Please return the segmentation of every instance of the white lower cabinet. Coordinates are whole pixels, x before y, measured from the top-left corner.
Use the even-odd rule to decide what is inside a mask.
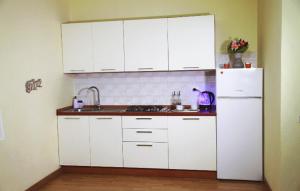
[[[216,118],[208,116],[203,117],[183,116],[178,117],[168,117],[168,125],[169,147],[169,168],[172,169],[200,170],[207,170],[212,171],[216,170]]]
[[[60,165],[86,166],[90,166],[90,143],[89,138],[90,134],[89,123],[89,116],[58,116],[58,125],[59,145],[59,149]]]
[[[112,116],[58,116],[58,123],[59,145],[60,165],[85,166],[119,167],[142,168],[175,169],[192,170],[203,170],[216,171],[216,117],[212,116]]]
[[[59,116],[58,119],[59,148],[60,162],[61,165],[84,166],[123,167],[122,142],[122,131],[121,116]]]
[[[91,161],[91,166],[115,167],[123,167],[122,144],[122,131],[121,116],[97,116],[93,117],[90,117],[90,139]]]
[[[124,167],[143,168],[156,168],[167,169],[168,167],[168,143],[164,143],[142,142],[123,142],[124,160]]]

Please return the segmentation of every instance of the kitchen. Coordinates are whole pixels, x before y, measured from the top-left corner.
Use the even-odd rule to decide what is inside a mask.
[[[196,182],[209,178],[216,186],[226,184],[227,181],[215,181],[220,179],[239,180],[257,180],[250,185],[265,190],[264,180],[274,190],[298,190],[298,185],[293,174],[276,180],[276,161],[282,168],[282,174],[289,165],[274,158],[278,152],[273,148],[277,143],[281,151],[279,157],[291,162],[297,167],[297,153],[289,154],[290,150],[279,143],[280,138],[290,144],[296,144],[284,134],[276,134],[276,129],[269,129],[270,122],[274,127],[292,115],[273,118],[277,110],[272,104],[278,97],[269,95],[276,88],[275,82],[281,79],[274,77],[275,65],[270,70],[269,59],[276,55],[269,55],[268,37],[262,38],[263,32],[277,26],[275,22],[272,26],[261,25],[256,18],[269,18],[269,12],[260,10],[266,7],[268,1],[261,3],[256,2],[248,3],[236,0],[231,7],[222,3],[197,2],[192,0],[174,4],[165,2],[140,3],[131,1],[127,4],[119,3],[117,8],[105,1],[97,2],[69,1],[28,4],[18,2],[5,2],[1,5],[3,17],[6,26],[3,50],[4,66],[8,72],[1,72],[2,86],[8,93],[1,102],[2,119],[0,148],[1,154],[0,163],[4,173],[0,175],[0,190],[21,190],[38,188],[42,181],[58,178],[68,171],[86,176],[90,173],[121,175],[128,173],[129,177],[135,175],[147,181],[150,173],[169,178],[171,182],[181,181],[176,176],[196,178]],[[231,109],[232,103],[223,108],[222,98],[230,95],[222,95],[222,88],[233,84],[220,85],[227,80],[218,80],[226,76],[229,71],[243,74],[233,75],[237,79],[229,79],[236,82],[240,79],[252,79],[250,85],[257,81],[258,94],[246,94],[251,98],[264,97],[264,138],[263,140],[262,101],[253,112],[244,108],[243,113],[234,113]],[[247,38],[250,45],[249,51],[243,57],[243,61],[252,64],[252,69],[219,69],[229,62],[228,54],[223,50],[231,36]],[[226,121],[243,121],[245,128],[254,123],[258,128],[253,131],[249,131],[246,137],[234,131],[241,141],[251,141],[251,134],[257,140],[252,144],[248,144],[247,149],[257,146],[254,152],[248,158],[246,150],[238,145],[226,145],[232,138],[225,137],[225,144],[219,144],[226,133],[218,130]],[[231,166],[222,164],[229,156],[227,152],[235,152],[243,159],[241,163],[236,163],[235,169],[226,169]],[[72,109],[70,99],[74,96],[78,96],[73,100],[76,108],[82,102],[87,105],[100,105],[103,111],[91,111],[85,107],[80,111]],[[24,82],[36,78],[37,85],[29,94],[24,91]],[[200,36],[193,36],[193,30],[202,32],[201,40],[206,42],[205,47],[196,43]],[[210,109],[203,111],[191,111],[199,106],[203,106],[203,99],[212,103],[205,105]],[[243,182],[232,184],[231,190],[244,184],[239,190],[247,189],[248,184]],[[233,177],[222,177],[223,173],[222,166],[230,173],[239,172]],[[193,18],[199,23],[190,28],[184,23]],[[231,10],[246,7],[252,11],[245,15],[241,9],[235,13]],[[203,95],[198,91],[208,91],[214,94],[216,102],[208,95]],[[262,87],[262,70],[255,67],[264,67],[264,91]],[[248,177],[246,170],[256,173],[256,178]],[[72,26],[79,26],[79,33],[71,32]],[[251,163],[254,155],[261,159],[250,165],[247,161]],[[11,12],[12,8],[18,10],[17,18]],[[111,47],[98,42],[113,42]],[[243,119],[249,119],[254,113],[256,118],[247,122]],[[171,109],[172,99],[176,96],[176,103]],[[95,127],[106,126],[109,132]],[[196,150],[182,148],[181,143]],[[248,73],[258,73],[258,76],[247,76]],[[231,21],[231,14],[237,16],[235,21]],[[209,65],[198,65],[204,60]],[[190,38],[181,39],[183,33]],[[116,111],[117,107],[124,107],[122,111]],[[192,60],[183,63],[187,56]],[[152,108],[153,104],[165,107]],[[99,63],[104,56],[104,66]],[[240,28],[233,28],[236,21]],[[203,28],[198,29],[200,19]],[[288,38],[284,32],[280,38]],[[282,80],[294,80],[291,76]],[[293,116],[293,120],[298,122],[298,117]],[[282,59],[287,56],[281,51]],[[25,92],[20,100],[21,90]],[[136,110],[156,110],[150,112]],[[276,6],[270,13],[277,11]],[[17,56],[9,57],[13,52]],[[289,132],[289,136],[298,134]],[[146,153],[147,149],[155,153]],[[28,172],[32,172],[32,176],[27,176]],[[78,37],[78,33],[86,34]],[[166,11],[158,8],[165,7]],[[194,190],[201,189],[201,185]],[[100,95],[98,100],[97,89]]]

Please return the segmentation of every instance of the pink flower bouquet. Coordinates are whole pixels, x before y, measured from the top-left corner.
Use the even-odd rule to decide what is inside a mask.
[[[230,41],[230,42],[228,46],[228,53],[234,54],[237,53],[242,53],[246,52],[249,46],[249,43],[246,41],[242,39],[237,39]]]

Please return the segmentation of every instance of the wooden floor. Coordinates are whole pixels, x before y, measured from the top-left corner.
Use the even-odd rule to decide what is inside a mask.
[[[221,181],[213,180],[195,179],[187,178],[189,179],[177,178],[153,177],[120,176],[112,175],[92,175],[82,174],[64,173],[44,186],[39,190],[50,191],[269,191],[263,183],[244,182],[234,181]]]

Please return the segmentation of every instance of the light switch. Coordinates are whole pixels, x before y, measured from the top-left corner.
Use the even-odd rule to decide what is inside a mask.
[[[3,122],[2,112],[0,110],[0,141],[5,139],[4,131]]]

